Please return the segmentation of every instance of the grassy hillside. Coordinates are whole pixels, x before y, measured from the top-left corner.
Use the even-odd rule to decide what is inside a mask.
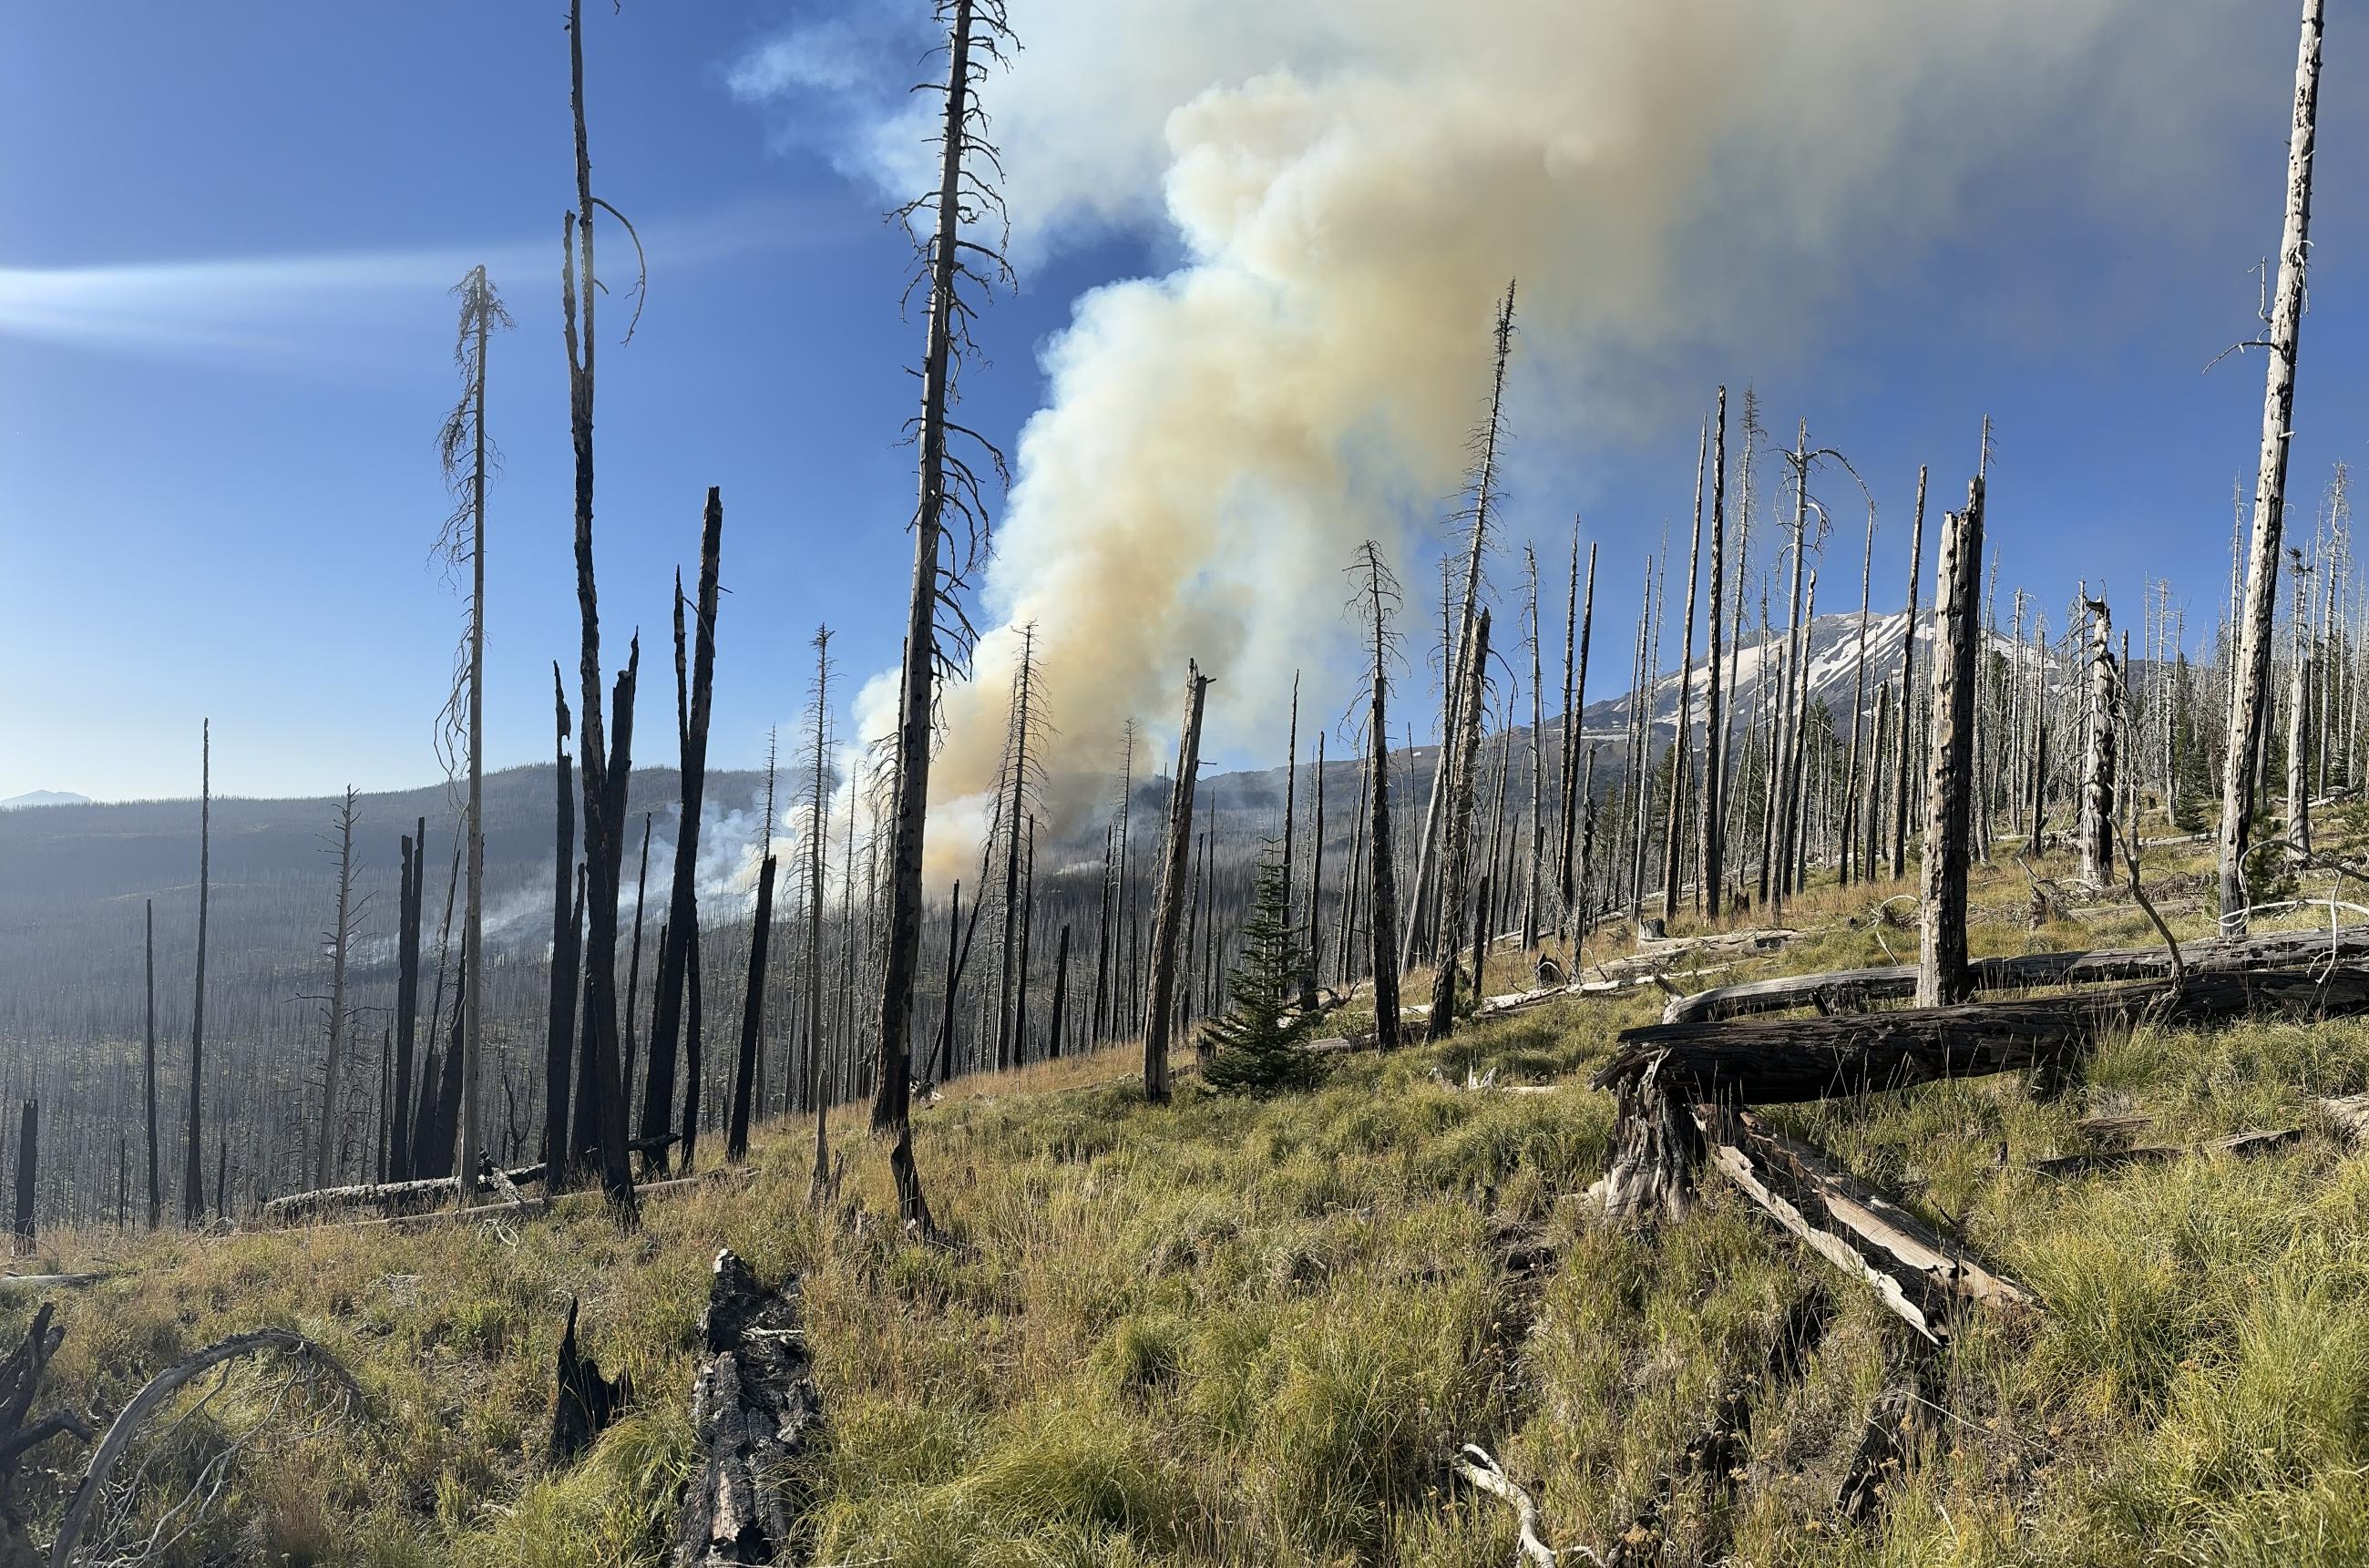
[[[748,1174],[651,1202],[640,1230],[621,1234],[587,1198],[519,1225],[405,1233],[357,1228],[200,1240],[60,1235],[19,1268],[114,1266],[116,1279],[62,1298],[57,1391],[104,1414],[177,1350],[265,1322],[294,1325],[337,1350],[369,1393],[360,1422],[280,1415],[245,1454],[221,1511],[174,1561],[546,1565],[656,1562],[689,1445],[685,1405],[708,1261],[719,1245],[800,1280],[829,1428],[807,1476],[810,1561],[830,1563],[1428,1563],[1499,1568],[1515,1560],[1511,1510],[1448,1479],[1457,1445],[1479,1442],[1535,1494],[1549,1539],[1631,1562],[1883,1563],[2360,1562],[2369,1544],[2369,1164],[2321,1132],[2272,1154],[2051,1179],[2030,1162],[2086,1148],[2080,1116],[2146,1109],[2177,1139],[2310,1120],[2308,1096],[2369,1089],[2369,1024],[2260,1024],[2203,1035],[2143,1028],[2106,1045],[2081,1083],[2047,1104],[2007,1076],[1780,1114],[2044,1299],[2029,1319],[1973,1318],[1930,1368],[1929,1401],[1869,1519],[1845,1520],[1835,1494],[1912,1345],[1865,1288],[1800,1250],[1711,1178],[1688,1219],[1649,1234],[1592,1225],[1580,1195],[1602,1167],[1612,1109],[1585,1081],[1618,1030],[1659,1010],[1650,991],[1560,1002],[1465,1030],[1450,1047],[1340,1059],[1322,1090],[1262,1103],[1213,1097],[1186,1079],[1172,1109],[1143,1106],[1122,1052],[956,1088],[919,1116],[918,1153],[950,1248],[898,1235],[880,1150],[852,1136],[843,1205],[819,1219],[804,1204],[810,1127],[768,1128]],[[634,1376],[633,1412],[572,1469],[548,1474],[541,1452],[555,1349],[568,1296],[582,1297],[584,1348]],[[2124,903],[2029,930],[2027,881],[2010,865],[1977,873],[1977,952],[2145,943],[2150,927]],[[1868,918],[1880,887],[1821,893],[1789,913],[1817,934],[1725,979],[1882,961],[1915,940]],[[2156,852],[2147,872],[2184,933],[2208,920],[2180,889],[2203,847]],[[1740,1443],[1707,1462],[1698,1441],[1724,1401],[1751,1411]],[[200,1418],[230,1432],[253,1413],[230,1397]],[[34,1302],[0,1299],[12,1342]]]

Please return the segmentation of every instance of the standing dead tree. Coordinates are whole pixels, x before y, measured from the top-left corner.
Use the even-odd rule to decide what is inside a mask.
[[[201,725],[200,876],[199,888],[198,928],[188,1090],[189,1108],[183,1178],[183,1218],[185,1226],[195,1230],[201,1215],[203,1193],[201,1089],[203,1082],[203,1025],[210,892],[210,817],[211,811],[210,722],[207,718]]]
[[[1430,1041],[1445,1040],[1454,1029],[1458,990],[1456,929],[1472,875],[1472,830],[1481,758],[1480,739],[1487,681],[1490,612],[1482,608],[1464,643],[1456,706],[1459,728],[1450,739],[1458,758],[1446,818],[1438,898],[1443,930],[1449,935],[1438,953],[1426,1036]]]
[[[1689,753],[1695,616],[1704,507],[1704,470],[1708,457],[1709,433],[1707,427],[1700,434],[1685,616],[1681,638],[1682,652],[1670,762],[1671,783],[1665,832],[1662,912],[1665,923],[1676,918],[1683,862],[1683,830],[1688,819],[1686,808],[1690,778]]]
[[[809,1202],[819,1207],[829,1185],[827,1124],[829,1097],[823,1066],[825,1035],[823,1030],[824,898],[828,868],[828,791],[831,744],[829,697],[830,669],[828,648],[831,634],[828,626],[818,626],[811,644],[818,656],[805,728],[809,783],[805,812],[807,920],[804,1018],[805,1097],[815,1116],[815,1156],[808,1194]]]
[[[2119,675],[2112,652],[2111,614],[2106,600],[2085,601],[2091,621],[2089,683],[2079,830],[2082,878],[2099,887],[2111,886],[2117,876],[2115,849],[2117,692]]]
[[[12,1230],[13,1252],[18,1256],[32,1251],[36,1238],[36,1204],[39,1145],[39,1101],[28,1098],[21,1106],[16,1157],[14,1207]]]
[[[154,980],[154,958],[153,899],[144,900],[145,1020],[144,1041],[144,1074],[147,1158],[147,1227],[153,1230],[160,1226],[163,1204],[159,1151],[157,1088],[157,1047]]]
[[[737,1162],[747,1156],[753,1098],[761,1092],[760,1068],[776,861],[771,849],[775,819],[773,741],[769,738],[766,803],[761,843],[761,864],[753,914],[741,1025],[727,1139],[727,1161]]]
[[[579,1073],[578,1094],[593,1096],[599,1112],[603,1189],[622,1215],[633,1211],[633,1179],[627,1145],[614,980],[625,798],[630,770],[634,694],[638,674],[638,636],[611,693],[613,716],[606,721],[593,545],[596,300],[605,288],[595,267],[595,212],[615,215],[632,238],[631,225],[592,190],[585,108],[581,0],[570,0],[568,30],[577,205],[564,219],[562,287],[574,467],[574,551],[581,635],[578,765],[583,794],[587,901],[583,1027],[589,1046],[590,1074]],[[478,1151],[475,1083],[464,1082],[460,1177],[464,1190],[475,1181]],[[720,501],[711,488],[708,510],[720,518]]]
[[[2286,850],[2290,860],[2302,861],[2311,853],[2310,790],[2306,783],[2308,760],[2313,742],[2310,721],[2312,656],[2306,612],[2311,601],[2311,578],[2314,570],[2299,549],[2289,548],[2290,569],[2295,588],[2291,599],[2291,647],[2286,778]]]
[[[930,1223],[910,1141],[911,1036],[923,914],[922,858],[927,820],[934,693],[941,672],[966,663],[973,637],[959,599],[987,532],[980,480],[968,463],[949,450],[952,435],[972,438],[1001,473],[1001,454],[951,418],[955,381],[969,340],[967,324],[975,311],[962,286],[984,289],[1011,275],[998,247],[974,236],[1002,215],[1001,200],[983,170],[999,167],[975,88],[1012,42],[1002,0],[941,0],[936,12],[947,33],[947,74],[944,83],[937,188],[901,209],[928,291],[921,406],[915,429],[919,454],[913,564],[901,670],[894,757],[893,820],[872,1126],[891,1140],[890,1161],[903,1221],[925,1230]],[[963,534],[949,559],[948,533]]]
[[[443,555],[456,567],[465,558],[471,578],[464,638],[456,670],[455,692],[465,690],[465,729],[469,778],[465,816],[467,879],[464,940],[465,951],[482,951],[484,936],[483,700],[485,658],[486,499],[489,464],[499,460],[490,444],[486,419],[487,350],[491,330],[514,325],[480,265],[452,290],[461,302],[454,352],[464,394],[440,430],[441,465],[456,503],[439,541]],[[482,974],[468,967],[463,977],[461,1062],[471,1152],[475,1152],[475,1090],[480,1072],[483,1033]],[[415,891],[408,931],[411,934],[411,990],[416,1016],[418,954],[418,896]],[[407,1086],[412,1023],[402,1023],[398,1079]],[[408,1139],[399,1134],[401,1175],[410,1176],[415,1154]],[[449,738],[459,715],[448,702],[444,735]],[[415,858],[424,861],[424,832]],[[415,887],[421,868],[414,864]]]
[[[2249,905],[2245,867],[2257,787],[2259,758],[2268,715],[2277,572],[2281,549],[2300,323],[2304,306],[2324,0],[2303,0],[2276,300],[2264,320],[2270,337],[2237,346],[2268,350],[2252,532],[2247,556],[2243,612],[2237,647],[2230,734],[2224,764],[2222,810],[2218,834],[2218,874],[2222,933],[2228,937],[2246,933]]]
[[[1917,1006],[1931,1007],[1964,1001],[1969,994],[1966,923],[1972,807],[1974,718],[1979,633],[1977,608],[1984,521],[1984,482],[1979,475],[1970,482],[1966,509],[1945,515],[1937,578],[1937,630],[1933,683],[1933,717],[1921,892],[1923,904]]]
[[[343,1113],[340,1099],[349,1015],[346,1000],[349,956],[360,912],[353,898],[353,833],[357,819],[357,791],[350,785],[346,789],[338,814],[338,868],[334,924],[326,936],[332,965],[332,982],[327,1005],[327,1049],[325,1065],[321,1123],[315,1163],[315,1185],[322,1188],[336,1185]]]
[[[640,1128],[644,1139],[658,1138],[675,1128],[677,1048],[682,1036],[684,1000],[698,935],[696,866],[704,810],[706,753],[711,715],[715,624],[720,588],[721,493],[712,487],[704,514],[694,630],[686,633],[684,600],[678,573],[674,602],[674,650],[678,722],[680,808],[668,914],[661,944]],[[663,1144],[650,1158],[653,1168],[663,1173],[668,1164]],[[687,1110],[681,1128],[686,1143],[696,1137]]]
[[[995,1066],[1000,1070],[1020,1066],[1023,992],[1025,983],[1025,921],[1022,898],[1023,825],[1036,808],[1043,786],[1043,757],[1047,729],[1034,650],[1035,623],[1022,627],[1021,649],[1013,675],[1001,778],[991,838],[999,841],[1003,863],[1003,884],[999,936],[1000,958]]]
[[[1723,575],[1725,544],[1726,387],[1719,387],[1711,453],[1711,525],[1707,635],[1704,784],[1700,834],[1700,854],[1699,883],[1705,912],[1715,926],[1722,914],[1724,865],[1722,791],[1727,757],[1722,665]]]
[[[589,1148],[571,1123],[571,1063],[575,1052],[580,931],[577,900],[573,767],[567,750],[572,723],[559,665],[553,665],[555,731],[555,797],[551,956],[547,990],[544,1157],[551,1168],[551,1188],[555,1191],[568,1184]]]
[[[1928,476],[1928,467],[1920,464],[1912,530],[1906,631],[1903,647],[1901,683],[1902,699],[1894,775],[1893,823],[1890,848],[1890,876],[1896,881],[1905,876],[1911,789],[1911,760],[1915,731],[1914,671]]]
[[[1150,960],[1150,980],[1144,1015],[1143,1078],[1146,1099],[1162,1105],[1170,1101],[1169,1055],[1175,1012],[1174,1004],[1184,895],[1192,844],[1192,820],[1205,697],[1209,681],[1194,661],[1189,668],[1176,770],[1162,844],[1161,878],[1155,908]]]
[[[425,817],[418,819],[414,834],[402,837],[399,872],[396,1016],[388,1100],[389,1165],[387,1180],[408,1180],[413,1174],[410,1108],[418,1020],[420,946],[425,862]]]
[[[1355,589],[1350,607],[1362,622],[1366,643],[1371,651],[1367,735],[1370,795],[1365,804],[1369,823],[1370,947],[1378,1047],[1388,1051],[1399,1044],[1398,904],[1390,807],[1388,704],[1389,668],[1395,653],[1395,638],[1389,623],[1402,602],[1401,590],[1374,540],[1362,543],[1349,571]]]

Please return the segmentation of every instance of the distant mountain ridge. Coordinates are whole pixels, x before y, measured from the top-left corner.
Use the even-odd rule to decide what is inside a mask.
[[[92,798],[74,792],[39,789],[0,800],[0,811],[49,807],[94,804]]]

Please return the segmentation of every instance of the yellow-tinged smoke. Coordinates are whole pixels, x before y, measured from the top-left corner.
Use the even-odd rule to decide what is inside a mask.
[[[1017,626],[1031,622],[1055,725],[1054,780],[1111,769],[1126,719],[1149,726],[1138,776],[1168,765],[1189,657],[1214,676],[1205,752],[1278,732],[1292,670],[1319,667],[1345,632],[1343,571],[1357,541],[1437,518],[1453,502],[1487,387],[1490,315],[1509,277],[1521,280],[1516,421],[1528,440],[1631,424],[1668,397],[1675,356],[1709,343],[1785,342],[1811,309],[1928,250],[1964,225],[1970,180],[2056,134],[2089,151],[2048,150],[2059,176],[2109,159],[2127,185],[2131,146],[2169,144],[2165,49],[2200,50],[2200,29],[2244,9],[2203,0],[1013,0],[1025,49],[1012,74],[988,79],[1024,252],[1062,224],[1162,223],[1184,250],[1173,271],[1093,290],[1043,351],[1050,400],[1026,425],[983,595],[994,626],[978,646],[976,680],[944,693],[948,734],[933,776],[933,876],[955,876],[977,854],[978,799],[997,773]],[[863,733],[886,730],[893,680],[865,691]],[[1568,512],[1549,497],[1531,501],[1539,521]]]

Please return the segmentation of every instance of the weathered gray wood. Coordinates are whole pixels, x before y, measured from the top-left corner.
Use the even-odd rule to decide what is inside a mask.
[[[2270,319],[2253,520],[2247,561],[2244,606],[2233,676],[2236,685],[2224,766],[2217,862],[2224,933],[2244,934],[2249,904],[2244,868],[2256,790],[2258,758],[2271,700],[2271,658],[2300,327],[2306,290],[2313,158],[2323,23],[2323,0],[2303,0],[2276,295]]]
[[[1619,1051],[1593,1082],[1601,1089],[1641,1078],[1658,1066],[1661,1080],[1689,1099],[1751,1104],[1812,1100],[2024,1069],[2086,1047],[2104,1030],[2148,1020],[2165,1024],[2204,1024],[2256,1013],[2317,1018],[2369,1013],[2369,967],[2341,967],[2329,971],[2300,968],[2191,975],[2182,982],[2136,982],[2054,996],[1823,1017],[1650,1025],[1623,1032]]]
[[[1966,509],[1945,516],[1938,566],[1932,723],[1924,853],[1921,868],[1922,914],[1917,1001],[1928,1008],[1963,1001],[1968,994],[1966,929],[1976,696],[1977,602],[1984,526],[1984,481],[1979,474],[1970,483]]]
[[[1665,1024],[1699,1023],[1814,1005],[1832,1012],[1914,996],[1916,968],[1904,965],[1791,976],[1732,984],[1673,999],[1664,1011]],[[2169,978],[2171,964],[2165,947],[2084,950],[1981,959],[1969,966],[1969,980],[1974,991]],[[2333,933],[2278,933],[2231,943],[2202,939],[2180,944],[2181,962],[2192,974],[2233,973],[2318,962],[2349,964],[2369,959],[2369,924]]]
[[[740,1259],[727,1248],[715,1259],[709,1303],[701,1321],[705,1358],[693,1386],[691,1412],[694,1446],[693,1466],[677,1520],[671,1561],[676,1568],[729,1568],[786,1560],[795,1519],[797,1462],[808,1448],[819,1419],[820,1404],[794,1287],[765,1290]]]
[[[1165,1104],[1170,1098],[1169,1057],[1173,1022],[1179,944],[1181,941],[1203,710],[1209,678],[1201,675],[1196,661],[1190,661],[1176,771],[1162,853],[1162,872],[1153,925],[1150,981],[1144,1020],[1143,1083],[1148,1101]]]
[[[2083,880],[2102,886],[2113,879],[2116,773],[2115,670],[2112,646],[2111,613],[2105,600],[2088,601],[2091,624],[2081,809],[2078,833]]]
[[[1948,1341],[1954,1305],[1963,1299],[2007,1312],[2030,1309],[2036,1300],[2027,1289],[1984,1269],[1888,1196],[1841,1169],[1822,1150],[1777,1131],[1748,1113],[1697,1104],[1691,1112],[1711,1163],[1782,1227],[1837,1266],[1870,1284],[1884,1305],[1933,1344]]]
[[[2068,1176],[2133,1165],[2168,1162],[2192,1155],[2224,1154],[2244,1156],[2270,1151],[2299,1141],[2305,1133],[2301,1127],[2269,1129],[2251,1129],[2191,1145],[2135,1145],[2116,1150],[2090,1151],[2034,1162],[2031,1169],[2049,1175]]]

